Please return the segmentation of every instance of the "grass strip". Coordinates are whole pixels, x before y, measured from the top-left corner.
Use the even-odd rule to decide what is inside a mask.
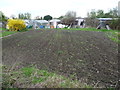
[[[83,84],[79,81],[76,79],[72,80],[74,79],[70,78],[60,75],[57,74],[52,72],[48,72],[47,70],[41,70],[34,67],[33,66],[29,67],[25,67],[15,70],[11,70],[9,69],[5,66],[3,66],[3,79],[2,88],[92,88],[91,86],[84,84]]]

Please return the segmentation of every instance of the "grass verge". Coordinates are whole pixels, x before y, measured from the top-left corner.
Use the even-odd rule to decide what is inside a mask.
[[[7,36],[18,32],[16,31],[7,31],[0,33],[0,37],[2,37]]]
[[[20,32],[24,32],[30,30],[28,29],[24,29],[20,31],[9,31],[9,30],[4,28],[0,28],[1,32],[0,33],[0,37],[2,37],[6,36]]]
[[[120,32],[112,31],[110,32],[106,32],[105,34],[112,40],[117,43],[120,43],[120,38],[119,40],[120,36]]]
[[[89,86],[84,84],[80,83],[81,82],[75,79],[74,80],[70,78],[68,78],[64,76],[60,75],[50,72],[49,72],[46,70],[41,70],[34,67],[33,66],[29,67],[25,67],[14,70],[9,69],[5,66],[3,66],[3,77],[2,88],[93,88]]]

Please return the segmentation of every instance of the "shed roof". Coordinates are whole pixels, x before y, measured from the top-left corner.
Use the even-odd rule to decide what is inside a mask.
[[[107,21],[115,19],[118,19],[116,18],[96,18],[99,20]]]
[[[35,20],[35,22],[44,23],[48,23],[48,21],[44,20]]]
[[[53,19],[48,22],[60,22],[62,20],[57,19]]]

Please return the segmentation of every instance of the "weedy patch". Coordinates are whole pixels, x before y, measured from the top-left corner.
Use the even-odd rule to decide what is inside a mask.
[[[65,52],[61,50],[58,50],[57,53],[59,54],[63,54]]]
[[[32,29],[26,29],[28,28],[23,29],[20,31],[10,31],[9,29],[1,28],[0,28],[2,31],[0,33],[0,37],[2,37],[6,36],[20,32],[24,32],[30,30]]]
[[[13,34],[17,33],[17,31],[5,31],[1,33],[0,36],[1,37],[7,36]]]
[[[30,67],[24,67],[17,70],[7,70],[9,69],[5,66],[1,67],[3,68],[3,77],[2,88],[78,88],[82,87],[82,88],[86,87],[86,88],[91,86],[88,86],[88,85],[80,83],[78,80],[72,80],[72,77],[70,78],[65,77],[60,75],[58,75],[54,73],[49,72],[46,70],[40,70],[32,66]]]
[[[112,40],[118,43],[120,43],[120,39],[119,41],[120,36],[120,32],[114,31],[110,31],[112,32],[106,32],[106,35]]]

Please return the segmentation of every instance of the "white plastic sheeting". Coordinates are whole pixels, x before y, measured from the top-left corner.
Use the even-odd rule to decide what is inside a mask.
[[[48,24],[48,21],[44,20],[34,20],[37,22],[43,24],[44,23]]]
[[[65,28],[65,25],[61,24],[56,25],[59,27],[57,28]]]

